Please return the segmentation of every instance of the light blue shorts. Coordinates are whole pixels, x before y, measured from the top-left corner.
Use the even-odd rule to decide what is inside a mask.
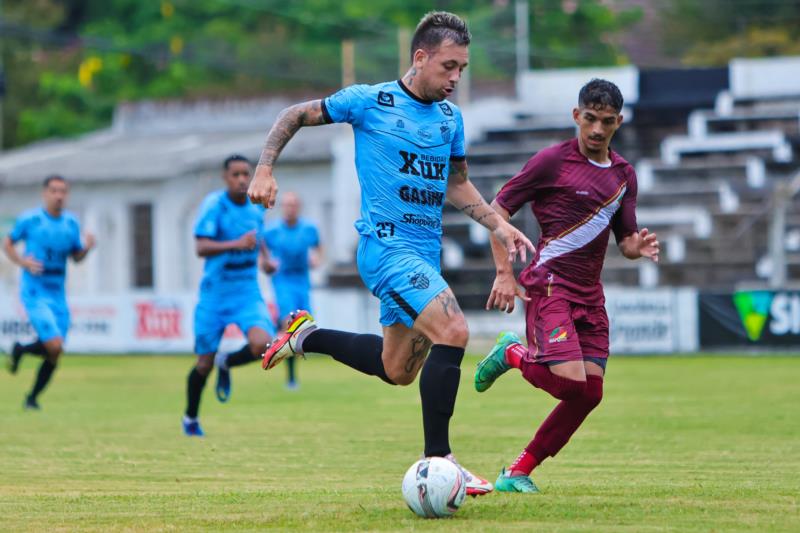
[[[311,312],[310,305],[310,287],[307,278],[303,277],[296,279],[289,277],[273,277],[272,282],[279,313],[279,320],[283,320],[292,312],[296,310],[305,310]]]
[[[358,246],[357,261],[359,272],[364,283],[371,292],[382,301],[380,323],[386,327],[400,322],[410,329],[420,313],[434,298],[448,287],[440,272],[440,253],[425,255],[411,250],[386,247],[376,236],[362,235]]]
[[[265,303],[259,294],[248,298],[222,298],[218,297],[210,298],[202,295],[195,309],[194,321],[195,343],[195,353],[200,355],[216,353],[227,325],[235,323],[244,335],[253,327],[260,327],[272,337],[277,333]]]
[[[57,338],[65,340],[70,326],[70,313],[63,293],[54,294],[34,288],[24,288],[21,294],[21,299],[27,313],[28,318],[40,341],[45,342]]]

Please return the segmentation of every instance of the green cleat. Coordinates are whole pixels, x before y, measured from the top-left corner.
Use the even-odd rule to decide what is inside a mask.
[[[512,367],[505,361],[505,350],[509,345],[517,343],[521,344],[521,340],[514,332],[501,332],[496,339],[496,344],[489,353],[478,365],[475,373],[474,382],[475,389],[479,392],[483,392],[489,389],[497,378],[510,369]]]
[[[530,477],[522,475],[516,476],[509,476],[510,472],[508,472],[503,468],[496,481],[494,487],[496,491],[501,492],[535,493],[540,492]]]

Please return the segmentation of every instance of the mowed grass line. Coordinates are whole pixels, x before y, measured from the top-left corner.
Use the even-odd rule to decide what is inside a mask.
[[[284,391],[282,367],[265,374],[257,365],[233,370],[233,400],[224,406],[215,400],[211,377],[200,413],[208,437],[188,440],[179,431],[186,375],[191,365],[190,357],[67,357],[41,400],[43,412],[22,412],[22,399],[33,378],[37,360],[26,358],[18,376],[0,375],[0,531],[119,531],[240,530],[389,531],[393,530],[512,531],[795,531],[800,529],[798,498],[800,463],[800,358],[668,357],[611,359],[604,401],[562,453],[536,470],[535,479],[544,494],[533,496],[494,494],[468,501],[452,520],[421,520],[406,509],[398,489],[405,469],[419,457],[422,442],[417,386],[392,388],[321,357],[300,363],[301,391]],[[501,466],[514,458],[555,403],[546,394],[531,387],[513,370],[484,395],[473,391],[470,378],[478,357],[467,357],[451,433],[455,452],[467,467],[493,480]]]

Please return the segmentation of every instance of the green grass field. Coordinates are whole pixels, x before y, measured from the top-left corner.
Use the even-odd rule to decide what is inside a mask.
[[[87,357],[67,356],[41,401],[43,412],[22,412],[22,399],[31,382],[36,361],[28,356],[17,376],[0,374],[0,531],[134,531],[300,529],[311,531],[451,530],[456,531],[800,531],[799,491],[800,482],[800,358],[759,357],[615,358],[609,365],[605,400],[563,452],[534,471],[542,495],[496,494],[468,500],[453,519],[433,521],[419,519],[406,508],[398,487],[405,471],[422,451],[417,387],[391,388],[322,357],[299,363],[302,387],[297,393],[284,390],[282,367],[268,374],[255,365],[233,370],[234,388],[231,403],[219,405],[208,385],[200,414],[208,437],[190,440],[181,434],[180,421],[190,357]],[[511,372],[482,396],[472,390],[471,375],[478,358],[467,358],[451,433],[455,453],[466,466],[492,480],[526,443],[555,401]]]

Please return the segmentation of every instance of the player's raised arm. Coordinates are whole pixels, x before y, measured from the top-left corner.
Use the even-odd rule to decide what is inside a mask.
[[[278,116],[269,132],[256,169],[248,190],[248,195],[253,203],[261,204],[269,208],[274,207],[278,189],[277,183],[272,174],[272,167],[283,149],[289,141],[301,127],[322,125],[327,123],[325,117],[321,100],[315,100],[293,105],[283,110]]]
[[[447,191],[447,199],[459,210],[491,231],[493,236],[505,247],[508,260],[513,261],[518,255],[522,262],[526,260],[527,250],[534,251],[534,247],[527,237],[501,217],[483,198],[479,192],[468,178],[468,168],[465,160],[451,160]]]

